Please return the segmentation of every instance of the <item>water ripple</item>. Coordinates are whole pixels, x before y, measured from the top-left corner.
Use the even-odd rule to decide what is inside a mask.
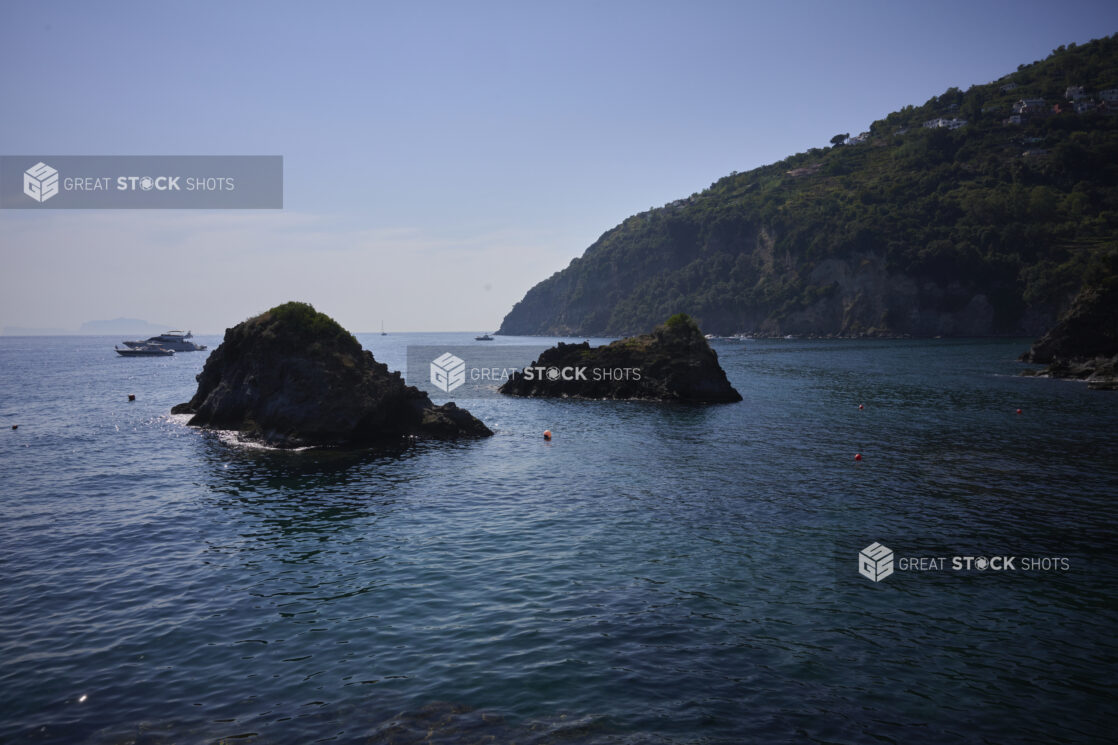
[[[0,681],[6,694],[0,742],[667,743],[814,742],[976,743],[1107,742],[1114,727],[1115,603],[1118,466],[1112,456],[1118,401],[1071,384],[1015,379],[1012,344],[761,342],[718,349],[745,403],[721,407],[658,406],[641,403],[485,399],[465,404],[498,431],[485,442],[418,444],[379,451],[294,453],[244,448],[189,428],[164,412],[190,395],[201,355],[142,368],[92,356],[93,348],[11,347],[0,338],[0,400],[22,420],[20,429],[0,438],[0,564]],[[870,583],[853,571],[856,551],[877,539],[899,551],[932,555],[966,549],[1072,556],[1073,570],[1062,574],[929,573]]]

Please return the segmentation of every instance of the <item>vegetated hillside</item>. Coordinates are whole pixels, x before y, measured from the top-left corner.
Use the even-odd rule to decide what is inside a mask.
[[[1118,34],[1083,45],[1063,48],[992,83],[947,91],[919,107],[909,106],[871,124],[869,132],[828,148],[818,148],[745,173],[732,173],[700,193],[631,217],[609,231],[566,268],[533,287],[505,318],[498,334],[624,335],[647,330],[661,319],[682,311],[694,316],[705,331],[720,334],[851,336],[930,335],[1040,335],[1069,303],[1088,273],[1113,264],[1104,257],[1118,251],[1118,76]],[[939,118],[941,127],[924,126]]]

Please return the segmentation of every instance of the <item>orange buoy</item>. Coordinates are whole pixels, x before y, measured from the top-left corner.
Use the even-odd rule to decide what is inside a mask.
[[[545,430],[543,434],[544,439],[550,441],[552,437],[552,434],[550,430]]]
[[[862,456],[859,452],[854,455],[854,460],[856,461],[860,461],[862,460]]]
[[[134,401],[136,400],[136,396],[133,394],[128,394],[128,401]]]

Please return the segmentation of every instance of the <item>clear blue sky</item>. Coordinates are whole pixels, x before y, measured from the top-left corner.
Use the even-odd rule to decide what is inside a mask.
[[[288,298],[308,300],[353,330],[448,330],[491,330],[529,287],[567,265],[598,237],[630,214],[689,195],[734,170],[742,171],[827,142],[835,132],[857,132],[894,109],[923,102],[949,87],[989,82],[1070,42],[1080,43],[1118,31],[1116,2],[565,2],[181,2],[6,2],[0,6],[0,154],[279,154],[285,157],[285,208],[282,212],[0,211],[0,325],[77,328],[83,321],[128,316],[215,332]]]

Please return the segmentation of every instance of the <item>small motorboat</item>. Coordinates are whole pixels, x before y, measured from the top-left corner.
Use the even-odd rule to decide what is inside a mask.
[[[114,345],[115,350],[119,355],[128,357],[149,356],[172,356],[175,354],[174,350],[151,344],[146,345],[140,345],[123,348]]]
[[[492,341],[493,337],[487,333],[484,333],[483,335],[475,337],[475,340],[482,341]]]

